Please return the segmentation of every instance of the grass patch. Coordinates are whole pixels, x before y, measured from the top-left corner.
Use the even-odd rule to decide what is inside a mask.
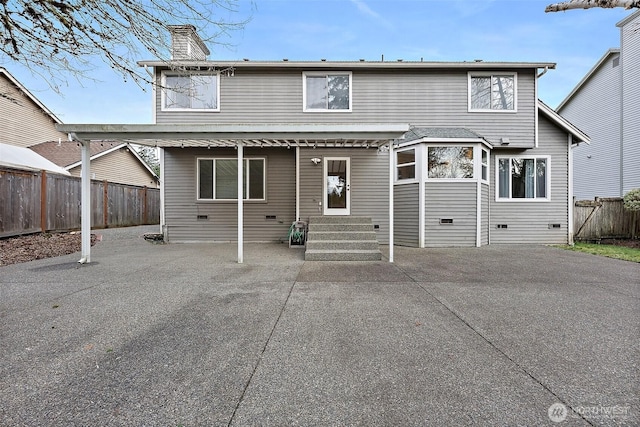
[[[599,244],[581,243],[577,243],[573,246],[565,245],[560,246],[560,248],[581,252],[618,259],[640,263],[640,249],[626,247],[615,245]]]

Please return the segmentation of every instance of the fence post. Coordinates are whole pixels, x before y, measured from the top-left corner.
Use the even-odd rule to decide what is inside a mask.
[[[144,225],[148,224],[148,219],[147,200],[147,186],[143,186],[143,216],[142,220]]]
[[[41,170],[41,214],[40,219],[41,229],[42,233],[47,231],[47,174],[45,170]]]
[[[107,180],[103,180],[103,216],[104,228],[108,228],[108,185],[109,185]]]

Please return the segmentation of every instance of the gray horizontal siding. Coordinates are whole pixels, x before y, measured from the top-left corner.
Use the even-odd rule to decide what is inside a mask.
[[[0,97],[0,128],[3,132],[0,136],[0,143],[24,147],[26,147],[48,141],[67,140],[67,135],[56,130],[54,120],[20,90],[13,85],[4,75],[0,74]]]
[[[219,156],[236,157],[237,153],[234,149],[166,149],[164,174],[165,190],[165,218],[169,240],[175,242],[198,241],[237,241],[237,201],[201,202],[196,201],[197,179],[197,157],[215,157]],[[278,149],[246,149],[243,157],[266,157],[266,176],[267,202],[244,201],[244,241],[273,241],[284,240],[295,215],[295,161],[294,150]],[[198,215],[207,215],[208,219],[197,219]],[[275,220],[264,218],[268,215],[276,216]]]
[[[477,182],[436,182],[432,180],[425,183],[425,247],[434,247],[476,246],[477,215]],[[441,224],[440,219],[453,219],[453,224]]]
[[[539,130],[540,132],[539,147],[531,150],[494,150],[491,157],[492,172],[491,176],[492,188],[496,189],[495,160],[495,155],[550,155],[551,186],[550,190],[551,198],[549,202],[518,201],[496,202],[494,193],[491,198],[491,222],[490,226],[491,244],[514,244],[518,243],[561,244],[568,242],[568,166],[567,135],[544,117],[540,116]],[[560,223],[561,229],[549,229],[549,224]],[[507,229],[496,228],[498,224],[507,224]]]
[[[620,57],[614,54],[594,73],[590,79],[560,111],[563,116],[589,135],[591,141],[590,145],[582,144],[574,149],[573,154],[574,176],[574,194],[577,199],[592,199],[597,196],[602,197],[615,197],[620,195],[621,176],[620,172],[621,110],[620,95],[620,67],[613,67],[613,59]]]
[[[330,148],[324,149],[300,148],[300,211],[302,220],[308,221],[309,216],[322,215],[323,187],[323,161],[315,166],[310,160],[311,158],[338,157],[349,157],[351,169],[351,184],[350,191],[352,216],[368,216],[372,218],[373,224],[380,227],[376,229],[378,240],[382,243],[388,243],[389,224],[389,183],[388,179],[389,157],[388,153],[379,153],[374,149],[350,149]]]
[[[622,196],[634,188],[640,188],[640,61],[640,15],[636,15],[634,19],[622,26],[622,35],[621,39],[623,87],[622,93],[623,133],[623,169]]]
[[[510,138],[512,146],[534,146],[535,104],[535,72],[521,70],[518,74],[518,113],[471,113],[467,112],[468,86],[467,72],[463,70],[418,71],[414,70],[358,70],[353,72],[352,83],[352,112],[303,112],[302,97],[302,71],[312,71],[291,69],[273,70],[237,69],[233,77],[222,76],[220,87],[220,112],[161,112],[159,90],[156,97],[157,123],[381,123],[385,122],[406,123],[421,126],[467,127],[494,141],[504,137]]]
[[[485,245],[489,244],[490,212],[490,189],[489,185],[481,184],[481,225],[480,229],[481,233],[481,239],[480,244]]]
[[[411,184],[396,185],[394,188],[394,243],[402,246],[419,247],[419,183],[413,183]]]

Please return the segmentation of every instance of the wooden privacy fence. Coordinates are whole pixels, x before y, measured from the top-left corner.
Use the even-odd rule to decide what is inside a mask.
[[[0,168],[0,237],[5,237],[43,231],[65,231],[81,228],[81,178],[36,171],[29,171],[6,168]],[[154,224],[159,224],[160,204],[159,189],[112,183],[105,181],[91,181],[91,228],[102,228]]]
[[[640,236],[640,214],[626,209],[624,207],[622,198],[600,198],[596,197],[595,200],[579,200],[574,202],[574,239],[577,241],[594,241],[609,238],[621,238],[625,239]]]

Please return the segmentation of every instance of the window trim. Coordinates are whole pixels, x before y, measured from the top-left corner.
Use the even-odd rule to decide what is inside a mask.
[[[509,114],[517,113],[518,109],[518,85],[517,72],[468,72],[468,112],[473,113],[486,113]],[[514,80],[514,98],[513,102],[514,104],[513,109],[476,109],[472,108],[471,89],[472,85],[471,82],[474,77],[493,77],[495,76],[512,76]]]
[[[420,155],[417,146],[411,146],[401,149],[395,150],[395,155],[394,162],[395,170],[394,183],[410,183],[417,182],[419,177],[418,164],[419,166],[418,160]],[[401,167],[406,167],[414,165],[414,177],[402,179],[398,177],[398,169]],[[414,150],[414,161],[406,163],[398,164],[398,154],[405,151],[409,151]]]
[[[166,112],[220,112],[220,82],[221,80],[219,72],[182,72],[167,70],[161,71],[161,111]],[[166,83],[166,77],[172,77],[176,76],[180,77],[203,76],[210,76],[216,76],[216,108],[211,109],[201,108],[166,108],[166,94],[167,90]]]
[[[225,199],[216,198],[216,160],[233,160],[237,161],[237,157],[219,156],[207,156],[205,157],[196,157],[196,201],[201,202],[237,202],[237,198],[232,199],[224,198]],[[243,198],[243,201],[248,202],[267,202],[267,161],[266,157],[244,157],[243,159],[245,169],[244,180],[245,187],[244,190],[247,194],[247,198]],[[248,198],[249,194],[249,171],[248,162],[251,160],[262,160],[263,166],[263,173],[262,188],[263,198],[259,199],[255,198]],[[213,198],[200,198],[200,160],[212,160],[213,162],[212,178]]]
[[[479,161],[480,165],[479,178],[482,183],[489,184],[490,178],[490,160],[491,154],[489,150],[481,146],[480,151]],[[483,158],[482,158],[484,153],[486,153],[487,157],[486,163],[483,163]],[[486,166],[486,178],[483,178],[483,170]]]
[[[353,104],[352,90],[353,84],[353,73],[350,71],[336,71],[332,72],[326,71],[304,71],[302,74],[302,83],[303,97],[302,102],[303,112],[318,113],[347,113],[352,112]],[[349,108],[347,109],[312,108],[307,108],[307,76],[317,77],[320,76],[349,76]]]
[[[442,182],[475,182],[478,180],[477,176],[476,149],[479,145],[476,143],[465,143],[459,142],[457,143],[448,143],[444,144],[434,143],[430,143],[426,145],[425,155],[423,160],[425,163],[425,181]],[[429,177],[429,148],[435,148],[433,147],[460,148],[471,148],[473,155],[473,176],[469,178],[445,178]]]
[[[549,202],[551,201],[551,156],[547,155],[515,155],[511,156],[505,155],[497,155],[495,158],[495,201],[498,202],[532,203]],[[528,198],[512,198],[512,191],[511,164],[511,159],[544,159],[546,164],[546,170],[545,191],[546,197],[542,198],[538,197]],[[499,162],[503,159],[509,159],[509,198],[500,197],[500,183]]]

